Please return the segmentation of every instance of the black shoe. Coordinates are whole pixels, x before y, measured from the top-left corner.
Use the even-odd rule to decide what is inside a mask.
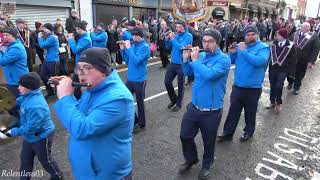
[[[299,94],[299,90],[294,90],[294,93],[292,94],[297,95]]]
[[[167,106],[169,110],[170,109],[176,104],[176,103],[177,102],[172,102]]]
[[[290,90],[292,89],[293,85],[294,84],[288,84],[287,89]]]
[[[179,169],[178,173],[181,174],[183,174],[189,170],[192,166],[196,165],[199,161],[200,160],[196,160],[190,163],[185,162],[185,163],[180,166]]]
[[[202,168],[200,172],[198,177],[200,178],[198,179],[204,180],[208,178],[210,173],[210,169]]]
[[[265,108],[269,110],[271,109],[274,109],[275,108],[275,104],[271,104]]]
[[[219,135],[217,138],[217,142],[232,141],[233,137],[233,134],[227,134],[229,135],[223,134]]]
[[[241,142],[245,142],[251,138],[252,136],[245,134],[241,136],[240,139]]]
[[[171,109],[172,112],[177,112],[182,108],[180,107],[176,105],[176,106]]]
[[[145,127],[143,126],[137,125],[134,127],[133,134],[137,134],[145,130]]]

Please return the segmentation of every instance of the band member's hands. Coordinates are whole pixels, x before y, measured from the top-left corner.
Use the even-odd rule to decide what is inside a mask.
[[[189,50],[183,50],[183,62],[187,62],[188,58],[189,59],[191,55],[191,51]],[[192,49],[192,45],[185,45],[187,46],[183,47],[183,49]]]
[[[70,77],[64,77],[59,81],[59,85],[57,87],[57,97],[60,99],[65,96],[68,96],[73,94],[74,92],[74,88],[72,86],[72,81]]]
[[[243,51],[246,49],[246,45],[245,42],[240,42],[239,44],[239,48],[242,52]]]
[[[315,65],[314,64],[309,62],[308,64],[308,68],[313,69]]]
[[[43,32],[39,32],[38,35],[39,38],[42,38],[44,34]]]
[[[124,41],[120,41],[122,42],[119,42],[119,46],[122,51],[125,47]]]
[[[198,46],[193,48],[192,47],[191,57],[192,61],[195,61],[199,59],[199,52],[200,48]]]
[[[74,34],[73,33],[69,33],[68,35],[68,39],[74,39]]]
[[[176,33],[172,32],[169,34],[169,37],[172,41],[175,37],[175,34]]]
[[[125,46],[127,49],[131,48],[131,42],[128,40],[125,41]]]

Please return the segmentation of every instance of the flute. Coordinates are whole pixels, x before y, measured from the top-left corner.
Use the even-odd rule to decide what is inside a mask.
[[[93,86],[89,83],[72,82],[72,86],[75,87],[90,87]],[[54,80],[50,79],[49,79],[47,83],[47,84],[51,86],[55,86],[59,85],[59,81]]]
[[[116,44],[126,43],[125,42],[124,40],[123,40],[119,41],[117,41]],[[130,41],[130,43],[133,43],[135,41]]]
[[[188,48],[182,48],[182,50],[188,50],[192,51],[194,49]],[[207,52],[207,51],[203,49],[199,49],[199,52]]]

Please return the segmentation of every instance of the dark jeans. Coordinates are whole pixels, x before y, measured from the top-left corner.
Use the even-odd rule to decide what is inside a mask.
[[[234,85],[232,89],[232,92],[230,98],[230,106],[227,118],[226,119],[224,126],[224,134],[229,135],[233,135],[235,131],[239,121],[241,114],[243,108],[244,108],[245,114],[245,123],[246,125],[244,129],[244,133],[250,136],[254,134],[255,129],[256,117],[258,102],[262,92],[262,88],[244,88],[238,87]]]
[[[45,170],[51,175],[51,180],[58,180],[63,179],[63,175],[61,171],[56,163],[53,159],[51,153],[52,142],[53,140],[54,134],[53,132],[50,136],[37,142],[29,143],[24,140],[23,142],[21,154],[21,162],[20,171],[31,172],[33,171],[34,157],[36,156]],[[20,180],[27,180],[31,179],[31,177],[21,176]]]
[[[33,64],[34,64],[32,56],[33,56],[33,50],[30,48],[25,47],[25,48],[27,55],[27,64],[29,72],[32,72],[33,70]]]
[[[7,84],[6,86],[9,91],[16,97],[14,98],[18,98],[20,95],[20,93],[18,89],[19,85],[9,85]],[[8,110],[8,113],[13,116],[17,118],[18,119],[20,119],[19,108],[16,104],[15,106],[14,106]]]
[[[206,168],[209,169],[212,164],[214,160],[215,142],[218,129],[222,116],[222,109],[215,111],[207,112],[203,112],[197,109],[196,109],[194,105],[190,103],[187,107],[187,111],[184,115],[182,120],[181,127],[180,137],[182,144],[182,148],[184,157],[187,163],[191,163],[198,160],[197,153],[197,148],[194,139],[200,129],[203,141],[204,149],[202,168]]]
[[[269,72],[269,79],[271,87],[270,92],[270,100],[271,104],[282,104],[282,94],[284,82],[287,76],[287,73],[285,72]]]
[[[127,81],[126,85],[127,87],[134,96],[135,93],[138,109],[138,118],[135,113],[135,124],[138,123],[140,127],[145,127],[146,123],[144,105],[145,91],[146,81],[140,82],[135,82]]]
[[[50,77],[59,75],[59,62],[44,62],[41,67],[41,71],[40,76],[45,86],[49,96],[54,94],[53,88],[49,85],[47,83]]]
[[[162,67],[167,67],[168,63],[169,65],[168,54],[168,50],[164,47],[160,47],[159,49],[160,53],[160,57],[162,62]]]
[[[182,105],[183,96],[184,92],[184,76],[182,68],[183,67],[179,64],[172,64],[172,62],[169,66],[165,75],[165,83],[166,89],[170,98],[171,102],[175,102],[178,107],[181,107]],[[178,76],[178,97],[176,94],[172,83],[176,76]]]
[[[36,52],[42,64],[44,61],[44,53],[43,49],[40,48],[36,48]]]
[[[293,84],[294,82],[294,88],[295,90],[299,90],[301,86],[302,82],[303,79],[306,73],[308,65],[308,63],[304,63],[298,62],[296,66],[296,68],[295,79],[288,77],[287,78],[287,79],[289,83],[289,84]]]
[[[60,72],[59,70],[60,74],[61,75],[68,75],[68,70],[67,66],[66,59],[60,59],[60,63],[59,68]]]

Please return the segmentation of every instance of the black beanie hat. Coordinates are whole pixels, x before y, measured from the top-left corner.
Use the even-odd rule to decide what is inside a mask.
[[[220,42],[222,39],[221,33],[216,29],[211,29],[204,31],[203,36],[209,36],[213,37],[214,40],[215,38],[216,43],[219,44],[220,44]]]
[[[44,27],[51,31],[53,31],[53,27],[51,23],[46,23],[42,26]]]
[[[14,37],[17,38],[18,33],[16,29],[14,28],[5,28],[1,30],[1,32],[10,34]]]
[[[111,59],[109,51],[107,48],[101,48],[95,47],[93,48],[89,48],[82,52],[80,56],[80,58],[78,62],[85,62],[92,65],[94,68],[103,73],[107,75],[108,75],[111,73],[112,69],[111,63]]]
[[[128,23],[128,26],[132,26],[135,27],[136,25],[136,21],[132,20],[131,19]]]
[[[83,20],[83,21],[76,22],[75,27],[81,28],[82,30],[86,31],[86,28],[88,23],[87,22]]]
[[[176,21],[175,24],[179,24],[183,26],[185,29],[186,23],[184,20],[180,20],[180,19]]]
[[[246,34],[250,32],[254,32],[254,33],[258,34],[258,30],[256,26],[254,25],[248,25],[244,30],[245,34]]]
[[[34,72],[30,72],[20,77],[19,84],[22,86],[31,90],[35,90],[40,88],[40,82],[41,82],[40,78],[38,74]]]
[[[136,35],[142,37],[144,37],[144,34],[142,29],[138,27],[136,27],[132,29],[131,33],[132,35]]]

